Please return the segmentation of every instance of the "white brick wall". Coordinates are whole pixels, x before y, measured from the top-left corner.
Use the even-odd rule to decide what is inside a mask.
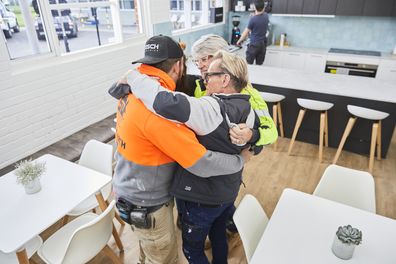
[[[119,78],[127,69],[131,68],[130,62],[142,56],[145,41],[142,37],[139,41],[132,42],[128,45],[123,45],[93,52],[97,54],[89,56],[85,53],[73,54],[63,57],[53,57],[40,62],[36,67],[26,68],[23,63],[15,64],[9,61],[8,54],[4,42],[0,40],[0,169],[84,128],[114,113],[116,108],[116,101],[108,95],[107,91],[111,84]]]

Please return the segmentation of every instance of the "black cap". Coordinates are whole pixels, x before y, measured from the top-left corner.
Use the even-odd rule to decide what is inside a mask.
[[[178,43],[168,36],[158,35],[159,36],[154,36],[147,40],[145,47],[145,54],[144,58],[132,62],[132,64],[138,63],[142,63],[146,64],[151,65],[159,63],[168,59],[179,58],[183,57],[183,51]]]

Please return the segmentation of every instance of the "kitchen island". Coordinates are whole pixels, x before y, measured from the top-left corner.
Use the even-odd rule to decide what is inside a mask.
[[[396,118],[396,83],[372,78],[344,75],[336,75],[324,73],[308,73],[297,70],[263,66],[249,65],[249,76],[250,80],[258,90],[273,93],[283,94],[286,98],[282,102],[283,121],[286,137],[291,137],[297,117],[299,108],[296,98],[304,98],[329,102],[334,104],[333,108],[329,110],[329,146],[337,148],[350,115],[346,106],[350,104],[386,112],[391,115],[382,121],[382,157],[385,158],[387,153],[395,125]],[[369,154],[372,122],[359,117],[344,147],[345,150],[363,154]],[[319,111],[308,111],[305,116],[299,132],[296,140],[318,144],[319,132]]]

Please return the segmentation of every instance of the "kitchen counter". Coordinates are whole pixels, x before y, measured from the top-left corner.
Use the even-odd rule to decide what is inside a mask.
[[[396,83],[383,81],[373,78],[344,75],[337,75],[324,73],[320,74],[307,73],[297,70],[264,66],[249,65],[249,77],[251,82],[255,84],[266,85],[281,88],[288,88],[298,90],[314,92],[326,94],[345,96],[364,99],[380,101],[392,103],[396,103]]]

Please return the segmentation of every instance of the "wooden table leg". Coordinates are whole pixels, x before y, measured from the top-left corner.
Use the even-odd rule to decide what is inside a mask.
[[[113,229],[112,233],[118,248],[121,252],[125,249],[123,249],[123,245],[118,233],[116,229],[113,223]],[[107,208],[107,205],[103,197],[101,192],[99,192],[95,194],[97,200],[100,208],[101,208],[102,212]]]
[[[26,250],[25,248],[17,252],[16,253],[18,261],[21,264],[29,264],[29,261]]]

